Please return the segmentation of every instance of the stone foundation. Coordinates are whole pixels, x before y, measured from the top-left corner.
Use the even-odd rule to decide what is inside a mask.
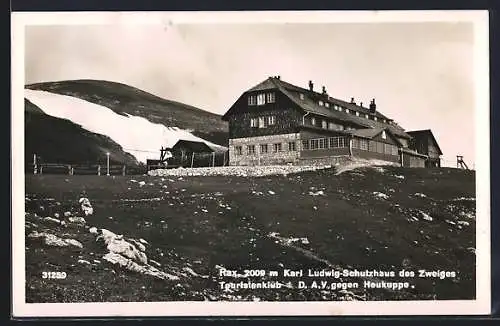
[[[315,165],[313,166],[331,165],[342,164],[348,161],[352,158],[348,155],[343,155],[341,156],[320,157],[314,158],[301,158],[297,163],[297,164],[302,165]]]

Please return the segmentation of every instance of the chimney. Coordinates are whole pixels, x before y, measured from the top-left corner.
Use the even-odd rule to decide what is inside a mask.
[[[375,113],[376,109],[376,106],[375,99],[371,99],[373,100],[370,102],[369,108],[372,113]]]
[[[360,102],[360,107],[363,107],[363,102]]]
[[[314,85],[312,81],[313,80],[309,80],[309,89],[312,93],[313,90],[313,87]]]
[[[278,74],[277,79],[280,80],[281,78],[280,74],[279,76]]]
[[[350,102],[351,104],[355,104],[354,97],[352,97]]]
[[[322,93],[323,95],[327,95],[326,87],[324,86],[322,86]]]

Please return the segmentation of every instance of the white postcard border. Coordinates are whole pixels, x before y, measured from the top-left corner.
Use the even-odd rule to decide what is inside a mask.
[[[13,279],[13,317],[80,317],[113,316],[208,316],[347,315],[451,315],[490,314],[491,303],[490,248],[490,217],[489,92],[489,31],[487,11],[361,11],[253,12],[66,12],[12,13],[12,122],[12,198]],[[24,30],[27,25],[125,24],[228,23],[281,23],[285,22],[304,23],[324,23],[447,22],[457,22],[468,21],[474,23],[474,41],[475,94],[476,116],[475,123],[477,212],[476,245],[477,272],[476,277],[476,300],[439,301],[326,302],[161,302],[73,303],[25,303],[24,167],[24,119],[23,115],[24,63]]]

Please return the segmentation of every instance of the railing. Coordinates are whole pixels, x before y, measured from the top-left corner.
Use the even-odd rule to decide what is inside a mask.
[[[92,164],[88,165],[82,164],[73,164],[51,163],[38,163],[34,164],[27,164],[25,168],[25,173],[42,174],[56,174],[79,175],[134,175],[146,173],[146,169],[138,166],[114,165],[109,165],[109,169],[106,164]]]

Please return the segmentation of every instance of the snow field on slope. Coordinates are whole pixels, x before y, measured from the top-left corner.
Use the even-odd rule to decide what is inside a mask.
[[[142,117],[127,114],[123,116],[104,106],[92,103],[75,97],[57,94],[45,91],[25,89],[24,97],[49,115],[55,117],[69,120],[87,130],[94,133],[105,135],[121,146],[124,151],[132,155],[139,161],[145,163],[147,158],[158,159],[161,146],[172,147],[180,139],[185,140],[203,142],[214,149],[222,149],[222,146],[209,142],[177,127],[167,127],[161,124],[153,123]]]

